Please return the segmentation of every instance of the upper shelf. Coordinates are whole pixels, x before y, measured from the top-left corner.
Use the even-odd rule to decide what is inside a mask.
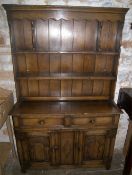
[[[110,51],[112,52],[108,51],[103,52],[97,51],[39,51],[35,50],[37,51],[33,50],[34,51],[28,50],[25,50],[21,51],[14,51],[11,53],[15,55],[16,54],[33,54],[31,53],[36,54],[82,54],[97,55],[116,55],[114,56],[121,54],[118,52],[114,52]]]
[[[16,79],[57,79],[61,80],[62,79],[91,79],[89,80],[98,79],[105,79],[114,80],[117,78],[110,73],[48,73],[38,72],[34,73],[36,72],[30,73],[32,72],[28,72],[26,73],[19,73],[16,77]]]

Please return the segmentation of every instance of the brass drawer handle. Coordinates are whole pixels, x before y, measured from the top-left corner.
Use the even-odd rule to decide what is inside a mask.
[[[94,124],[96,122],[95,119],[91,119],[89,122],[89,123]]]
[[[45,121],[44,120],[40,120],[38,123],[40,124],[38,125],[44,125],[45,123]]]
[[[55,145],[56,146],[51,147],[51,151],[54,151],[59,150],[59,146]]]

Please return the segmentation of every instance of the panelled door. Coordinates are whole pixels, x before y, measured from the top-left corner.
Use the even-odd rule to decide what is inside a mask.
[[[106,166],[106,168],[110,168],[110,165],[112,157],[116,133],[116,129],[107,129],[87,130],[81,130],[77,129],[79,130],[71,130],[73,131],[67,130],[55,130],[51,132],[50,140],[52,153],[51,152],[52,157],[51,161],[53,165],[77,165],[91,167]]]
[[[45,166],[49,166],[50,160],[50,141],[48,132],[44,132],[43,134],[38,132],[33,133],[27,132],[29,133],[25,133],[21,132],[23,133],[16,133],[17,143],[18,152],[20,160],[21,166],[23,167],[32,166],[34,164],[38,164],[42,163]]]
[[[59,130],[61,131],[55,131],[51,132],[51,138],[50,136],[51,141],[52,155],[52,164],[55,165],[70,165],[79,164],[81,160],[82,152],[82,133],[81,131]]]
[[[89,131],[91,130],[85,131],[84,130],[83,141],[83,147],[82,160],[82,164],[85,165],[90,166],[94,165],[94,167],[102,165],[105,165],[107,169],[108,168],[109,168],[112,156],[114,144],[116,133],[116,129],[112,129],[108,130],[104,129],[102,130],[97,130]]]
[[[42,135],[42,133],[36,133],[18,134],[17,143],[19,154],[22,154],[19,156],[21,159],[21,163],[27,166],[29,165],[29,161],[31,166],[37,163],[41,163],[46,166],[55,165],[53,166],[68,165],[81,165],[89,167],[93,166],[104,165],[109,168],[110,163],[112,155],[112,150],[116,133],[116,129],[106,130],[78,130],[62,129],[60,130],[53,130],[46,133],[45,131]]]

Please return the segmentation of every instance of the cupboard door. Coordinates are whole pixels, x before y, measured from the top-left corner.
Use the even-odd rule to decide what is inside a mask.
[[[49,156],[49,136],[45,135],[46,136],[39,136],[35,137],[35,136],[29,138],[28,143],[29,143],[30,151],[29,149],[30,160],[33,162],[49,162],[50,157]]]
[[[60,131],[53,131],[51,134],[51,140],[52,160],[52,164],[55,165],[76,165],[81,164],[82,160],[82,156],[83,142],[83,132],[81,131],[62,130]]]
[[[64,165],[70,165],[74,164],[74,153],[73,155],[74,151],[74,132],[72,131],[62,131],[60,134],[60,142],[61,148],[60,146],[61,156],[61,164]]]
[[[16,135],[17,145],[19,153],[19,158],[22,165],[26,163],[26,164],[30,164],[32,167],[32,164],[37,163],[43,163],[43,165],[47,165],[49,163],[50,159],[50,144],[49,135],[46,133],[17,133]]]
[[[70,165],[74,164],[74,141],[75,135],[74,131],[68,131],[63,130],[59,131],[52,131],[51,134],[51,144],[52,155],[51,157],[53,166],[54,165]]]
[[[112,157],[113,150],[116,133],[116,129],[113,129],[109,130],[104,130],[84,131],[83,146],[83,150],[82,163],[83,165],[92,166],[105,165],[108,169],[111,167],[109,167]]]

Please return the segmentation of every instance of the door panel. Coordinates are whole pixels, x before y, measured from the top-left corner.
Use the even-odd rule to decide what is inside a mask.
[[[40,133],[36,132],[38,133],[16,133],[17,142],[17,146],[19,151],[19,155],[20,161],[22,164],[26,162],[30,162],[30,164],[34,163],[38,163],[42,162],[48,164],[46,163],[50,162],[50,144],[49,135],[46,133]]]
[[[59,132],[56,131],[52,131],[50,134],[50,139],[51,153],[51,164],[54,165],[59,165],[60,163],[60,141]]]
[[[105,147],[105,136],[101,135],[103,136],[88,136],[86,133],[84,140],[84,144],[85,142],[84,147],[83,159],[84,161],[91,160],[98,160],[103,159],[103,154]]]
[[[105,130],[101,130],[102,129],[98,130],[90,130],[84,131],[83,144],[83,149],[82,164],[85,165],[89,165],[90,162],[93,162],[93,164],[98,164],[96,163],[102,162],[102,165],[106,165],[106,167],[110,168],[110,163],[112,159],[113,150],[111,149],[114,147],[114,143],[116,134],[116,129]]]
[[[62,132],[60,133],[60,137],[61,153],[61,163],[62,165],[66,165],[67,163],[67,165],[75,163],[74,162],[74,157],[73,153],[74,149],[74,132],[69,132],[65,131],[67,132]]]
[[[75,132],[73,131],[69,131],[62,130],[58,131],[53,131],[51,134],[51,140],[52,156],[52,164],[55,165],[70,165],[74,164],[74,149],[75,145],[74,142],[75,136]]]
[[[30,149],[29,153],[31,161],[36,162],[48,162],[49,160],[49,137],[47,136],[39,137],[40,136],[36,137],[32,137],[28,139],[30,140],[28,140]]]
[[[59,132],[53,131],[52,134],[51,138],[52,142],[51,144],[54,149],[54,151],[52,155],[52,158],[53,164],[66,165],[77,165],[82,163],[83,144],[83,132],[78,130],[72,130],[68,129],[70,130],[60,130]]]

